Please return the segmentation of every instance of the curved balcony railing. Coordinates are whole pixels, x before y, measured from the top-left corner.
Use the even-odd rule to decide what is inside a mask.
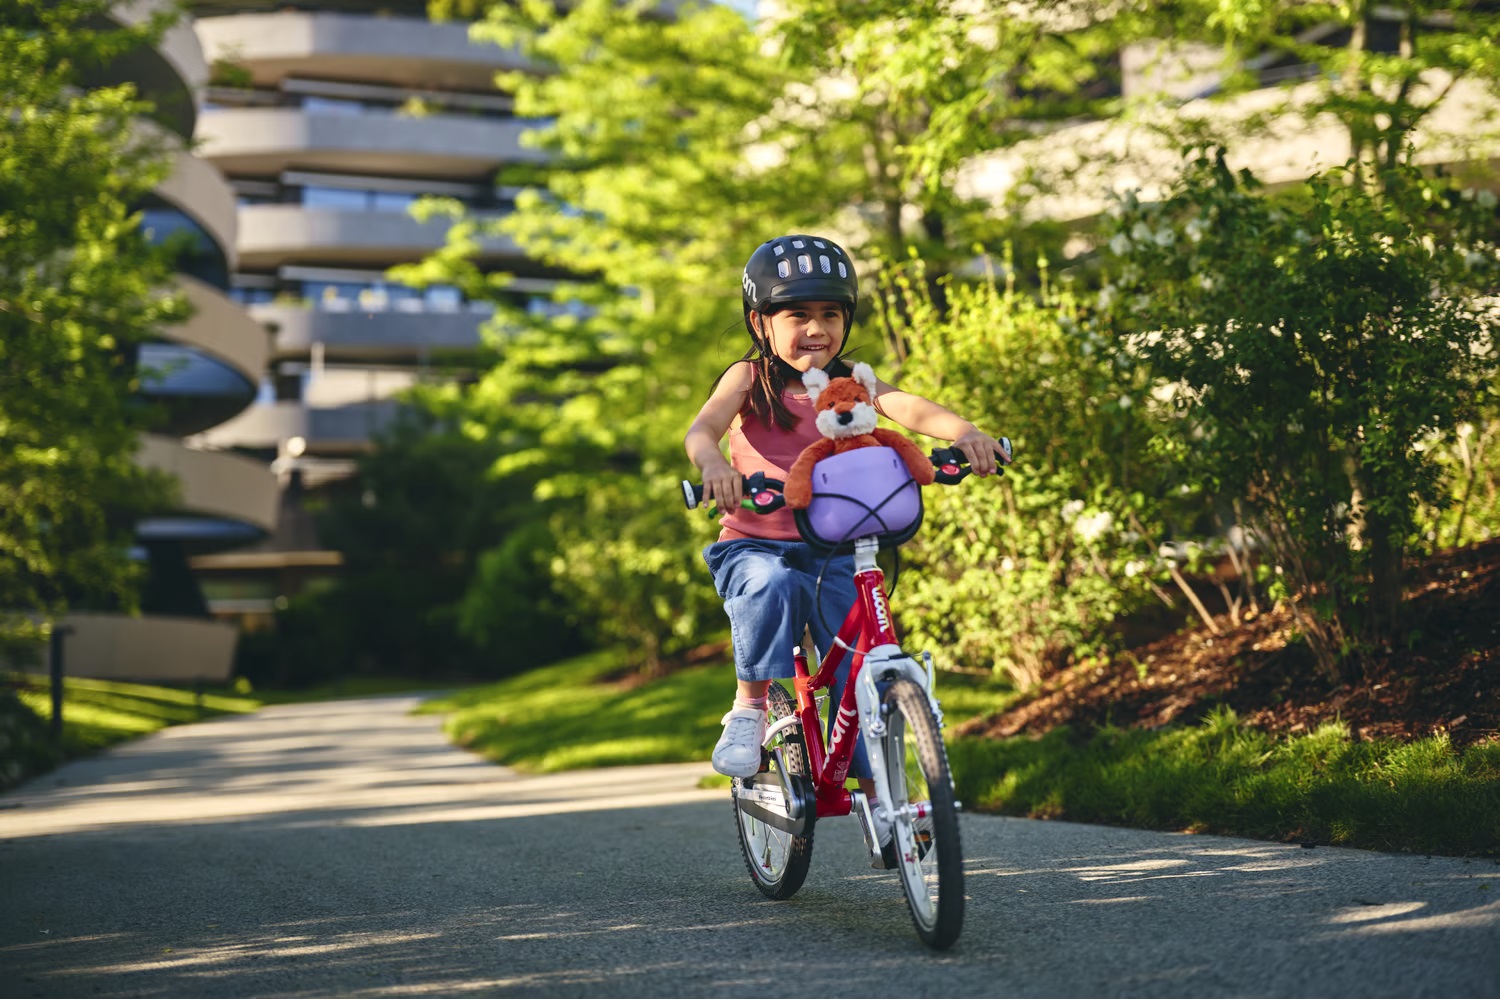
[[[265,270],[287,263],[335,263],[345,266],[387,266],[420,258],[444,246],[451,219],[441,218],[421,223],[406,213],[358,211],[290,204],[243,205],[239,211],[239,260],[246,270]],[[511,259],[519,263],[526,259],[517,245],[508,238],[488,237],[481,242],[480,257],[495,261]]]
[[[138,362],[142,370],[141,395],[162,407],[165,419],[154,430],[175,435],[195,434],[235,416],[253,402],[270,354],[270,332],[221,292],[187,275],[178,275],[177,282],[192,307],[192,315],[182,324],[162,329],[167,340],[143,345]]]
[[[133,82],[141,94],[154,103],[156,119],[186,140],[192,137],[195,125],[198,97],[209,78],[208,62],[189,18],[183,16],[170,28],[153,48],[125,53],[112,60],[107,68],[90,73],[90,84],[123,81]],[[117,25],[133,27],[176,5],[170,0],[123,0],[111,7],[106,17]]]
[[[175,511],[141,521],[135,530],[141,542],[176,541],[204,550],[241,544],[263,537],[276,526],[279,493],[275,477],[263,462],[228,452],[197,451],[172,438],[151,434],[143,435],[137,460],[141,466],[171,473],[180,483],[179,505]]]
[[[531,68],[531,64],[515,52],[490,44],[470,41],[467,23],[433,23],[424,18],[386,17],[338,13],[287,11],[202,18],[195,28],[210,60],[227,59],[251,73],[257,86],[273,83],[290,74],[316,75],[320,79],[336,79],[470,91],[491,89],[496,71]]]
[[[234,191],[219,171],[209,163],[184,150],[174,154],[172,175],[153,189],[155,195],[194,220],[202,231],[216,246],[229,273],[237,268],[237,236],[238,230],[237,201]]]
[[[302,438],[307,454],[320,456],[357,454],[368,450],[374,436],[394,421],[400,404],[392,399],[374,399],[365,402],[320,406],[298,401],[257,402],[232,420],[195,436],[194,441],[208,447],[268,449],[278,448],[289,439]]]
[[[201,144],[200,153],[229,175],[269,176],[290,168],[340,173],[468,179],[487,177],[505,163],[546,161],[546,154],[522,145],[521,136],[530,125],[522,120],[436,114],[420,117],[391,112],[349,115],[294,108],[219,108],[203,112],[196,132]]]
[[[329,361],[352,359],[379,361],[414,360],[429,352],[476,350],[481,345],[480,328],[491,318],[489,314],[465,310],[446,312],[429,310],[407,311],[397,308],[379,311],[360,310],[358,302],[349,302],[347,311],[295,304],[269,304],[249,307],[251,315],[274,333],[273,352],[276,358],[308,358],[316,343]]]

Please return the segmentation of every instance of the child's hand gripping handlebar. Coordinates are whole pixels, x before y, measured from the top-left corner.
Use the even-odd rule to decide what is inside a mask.
[[[786,498],[781,494],[785,484],[780,480],[766,477],[762,471],[743,478],[744,497],[739,506],[762,515],[784,507]],[[696,509],[702,502],[704,490],[702,485],[684,479],[681,484],[685,504],[688,509]]]
[[[947,485],[956,485],[971,474],[967,458],[960,449],[953,447],[934,449],[929,457],[937,471],[935,481]],[[1004,475],[1004,466],[1011,464],[1014,453],[1012,443],[1008,437],[1000,437],[1001,450],[994,453],[1000,464],[996,471],[998,475]]]

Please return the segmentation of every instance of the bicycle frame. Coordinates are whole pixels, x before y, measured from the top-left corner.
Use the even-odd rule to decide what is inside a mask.
[[[855,570],[856,598],[831,648],[825,653],[815,675],[810,672],[806,652],[799,647],[794,654],[797,716],[777,721],[767,735],[800,723],[815,792],[817,817],[850,815],[855,806],[855,797],[844,787],[857,740],[865,738],[878,802],[890,801],[887,775],[878,738],[883,734],[876,677],[893,673],[911,677],[931,693],[928,674],[899,649],[884,585],[884,574],[875,561],[879,541],[872,537],[855,541]],[[831,685],[846,654],[853,657],[826,749],[815,694]]]

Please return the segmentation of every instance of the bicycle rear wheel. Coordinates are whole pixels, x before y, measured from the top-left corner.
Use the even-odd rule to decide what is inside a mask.
[[[737,794],[732,800],[736,821],[736,826],[748,870],[758,889],[768,898],[780,900],[789,898],[801,887],[809,870],[813,845],[813,831],[810,827],[805,835],[797,836],[778,829],[744,811]],[[808,776],[809,768],[800,726],[794,726],[782,732],[773,746],[780,746],[787,767],[792,774]],[[768,710],[771,721],[795,714],[795,701],[779,683],[773,682],[768,691]],[[778,765],[772,754],[766,769],[775,779]],[[743,779],[735,778],[734,792],[739,792]]]
[[[944,950],[953,944],[961,932],[964,910],[964,877],[956,805],[945,748],[925,691],[910,679],[893,680],[881,700],[885,719],[884,756],[892,801],[885,803],[893,818],[894,845],[898,860],[897,868],[918,935],[930,947]]]

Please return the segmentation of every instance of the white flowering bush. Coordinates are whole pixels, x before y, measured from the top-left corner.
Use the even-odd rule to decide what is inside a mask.
[[[1329,673],[1346,673],[1362,651],[1400,639],[1402,567],[1422,534],[1423,510],[1444,508],[1453,492],[1431,442],[1451,442],[1462,424],[1479,419],[1481,392],[1495,372],[1495,310],[1485,299],[1497,280],[1493,203],[1406,168],[1388,171],[1375,191],[1353,183],[1343,170],[1316,176],[1298,191],[1268,198],[1249,174],[1232,174],[1218,154],[1192,159],[1167,198],[1151,205],[1126,197],[1107,237],[1108,312],[1125,358],[1150,370],[1159,398],[1169,399],[1181,419],[1167,423],[1158,445],[1226,503],[1241,503],[1245,520],[1276,567],[1310,644]]]

